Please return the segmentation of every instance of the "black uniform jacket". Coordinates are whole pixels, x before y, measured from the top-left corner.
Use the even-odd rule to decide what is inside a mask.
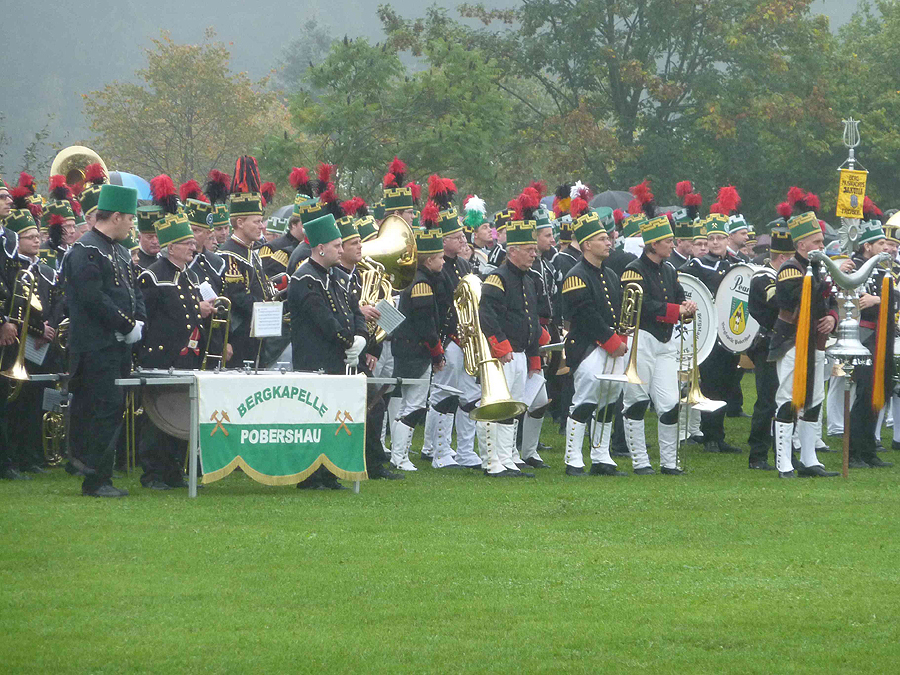
[[[759,323],[760,331],[751,348],[752,353],[761,352],[766,357],[778,314],[778,308],[775,297],[776,291],[776,270],[768,263],[763,270],[757,271],[751,279],[748,297],[748,308],[750,315]],[[755,358],[752,354],[750,358]]]
[[[139,362],[142,367],[164,369],[172,367],[179,369],[199,369],[206,340],[206,327],[201,317],[199,304],[201,300],[198,276],[188,267],[182,271],[167,258],[161,257],[139,275],[138,283],[144,298],[147,320],[139,354]]]
[[[556,271],[556,292],[552,300],[553,304],[553,316],[565,320],[565,317],[561,293],[562,289],[562,282],[574,266],[581,260],[582,256],[581,252],[570,246],[565,246],[552,258],[551,263]]]
[[[649,259],[645,251],[642,256],[629,263],[621,276],[622,289],[629,283],[638,283],[643,289],[641,316],[639,328],[649,333],[661,342],[666,343],[671,339],[674,325],[679,321],[681,303],[685,302],[685,293],[677,278],[677,271],[665,261],[658,264]]]
[[[217,296],[221,296],[224,288],[224,273],[226,265],[225,260],[220,256],[215,253],[203,250],[197,253],[189,264],[189,268],[197,277],[200,285],[207,281],[215,292]]]
[[[673,266],[677,270],[683,269],[685,265],[689,263],[693,259],[689,256],[684,256],[679,253],[677,249],[673,249],[673,250],[668,260]]]
[[[328,374],[343,374],[345,370],[345,351],[352,346],[356,335],[368,337],[366,323],[357,303],[348,290],[349,276],[336,267],[327,270],[313,260],[309,259],[298,267],[290,279],[288,291],[288,308],[291,314],[291,326],[293,369],[299,371],[316,371],[321,369]]]
[[[522,270],[510,264],[507,260],[483,282],[479,312],[480,326],[490,345],[493,356],[497,358],[511,352],[524,352],[527,358],[530,371],[540,369],[540,345],[549,342],[549,334],[540,324],[538,312],[538,298],[533,274],[528,270]]]
[[[770,346],[769,361],[776,361],[786,354],[795,345],[796,323],[800,310],[803,280],[810,262],[796,253],[779,268],[776,283],[776,302],[779,312]],[[823,350],[826,336],[818,336],[816,329],[817,322],[829,314],[838,322],[837,303],[832,293],[831,285],[824,280],[824,274],[819,264],[812,264],[811,322],[810,327],[810,336],[815,339],[818,349]]]
[[[442,344],[446,345],[451,340],[458,343],[458,318],[453,302],[453,295],[462,277],[473,272],[470,263],[459,256],[452,258],[445,255],[443,267],[434,290],[441,319],[440,331]]]
[[[538,297],[538,310],[541,326],[548,326],[553,318],[552,299],[556,293],[555,270],[546,254],[539,254],[535,260],[530,271],[533,276]],[[556,255],[551,249],[550,255]]]
[[[394,377],[419,378],[430,364],[439,364],[443,357],[443,349],[440,337],[441,316],[439,312],[435,289],[441,282],[441,273],[433,273],[423,267],[419,267],[411,284],[399,294],[398,310],[406,317],[402,324],[394,331],[392,338],[392,352],[394,359]]]
[[[637,259],[635,255],[622,249],[614,248],[611,251],[609,256],[604,265],[616,272],[620,279],[626,268],[631,262]]]
[[[92,229],[75,242],[65,257],[63,272],[66,302],[70,320],[68,348],[70,354],[101,350],[117,343],[115,332],[127,334],[134,328],[136,320],[142,320],[146,317],[142,295],[137,289],[136,278],[129,251],[98,230]]]
[[[680,267],[676,263],[675,268],[699,279],[710,291],[714,299],[722,279],[731,268],[734,263],[730,256],[721,257],[708,253],[701,257],[690,259],[686,264]]]
[[[497,267],[506,259],[506,247],[498,241],[488,254],[488,263],[494,266]]]
[[[231,317],[230,342],[233,348],[233,357],[229,364],[240,368],[245,360],[255,360],[259,351],[259,340],[250,337],[253,303],[265,301],[267,297],[263,287],[266,282],[258,252],[232,236],[218,249],[218,253],[226,263],[223,294],[231,300]]]
[[[570,326],[565,345],[566,364],[574,371],[585,357],[598,345],[611,353],[619,347],[623,340],[616,332],[622,300],[621,286],[617,275],[604,264],[598,268],[583,258],[569,273],[562,283],[562,296],[564,317]]]
[[[153,255],[146,253],[142,248],[138,247],[137,263],[141,269],[146,269],[160,258],[159,254]]]
[[[15,276],[20,266],[18,254],[18,238],[16,233],[5,227],[0,234],[0,324],[7,322],[11,306],[11,300],[15,282]]]
[[[292,276],[301,263],[310,257],[311,251],[310,245],[305,241],[299,243],[290,255],[287,267],[287,273]]]
[[[295,237],[288,232],[272,241],[260,248],[259,253],[266,275],[271,278],[278,274],[287,272],[289,260],[291,255],[300,243]]]

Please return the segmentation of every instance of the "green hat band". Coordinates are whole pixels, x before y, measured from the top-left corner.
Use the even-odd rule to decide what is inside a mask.
[[[66,200],[50,200],[47,204],[41,219],[49,222],[49,217],[53,215],[61,216],[63,219],[75,218],[75,216],[70,203]]]
[[[623,219],[623,229],[622,233],[625,238],[639,235],[643,229],[643,225],[648,222],[646,216],[642,214],[633,214]]]
[[[218,203],[213,205],[212,214],[212,220],[211,227],[214,228],[222,226],[230,226],[230,215],[228,206],[226,204]]]
[[[601,225],[607,233],[611,233],[615,228],[615,218],[613,209],[609,207],[600,207],[591,210],[597,215]]]
[[[376,236],[378,232],[378,230],[375,224],[375,219],[370,215],[356,221],[356,226],[362,242],[368,241]]]
[[[416,241],[417,249],[419,254],[433,254],[443,252],[443,236],[441,230],[437,229],[433,229],[424,232],[420,231],[416,233]]]
[[[193,199],[188,199],[185,205],[186,213],[188,219],[191,225],[208,229],[212,229],[212,205],[208,203]]]
[[[183,212],[173,214],[168,214],[164,217],[156,221],[155,228],[159,243],[161,247],[187,240],[194,237],[188,218]]]
[[[162,208],[155,205],[149,206],[142,206],[137,209],[137,225],[139,233],[148,234],[154,234],[156,231],[154,227],[155,222],[161,218],[164,214]]]
[[[794,248],[793,241],[789,232],[786,228],[772,229],[770,235],[771,236],[770,253],[775,254],[789,254],[794,252]]]
[[[523,245],[534,244],[536,241],[535,222],[533,220],[525,221],[516,221],[514,220],[509,222],[506,228],[507,238],[507,246],[512,245]]]
[[[304,231],[311,247],[328,243],[337,239],[342,239],[342,235],[332,214],[327,213],[305,224]]]
[[[6,218],[2,222],[3,226],[19,234],[31,228],[38,229],[38,226],[33,217],[29,209],[12,209]]]
[[[267,232],[282,235],[287,232],[289,224],[289,219],[285,218],[272,217],[268,218],[266,228]]]
[[[79,201],[82,207],[83,213],[86,216],[97,210],[101,186],[91,183],[84,187],[79,197]]]
[[[373,207],[372,214],[375,220],[383,220],[386,214],[383,202],[379,200]]]
[[[707,236],[714,234],[728,235],[728,225],[729,217],[722,214],[711,214],[704,220],[707,231]]]
[[[667,216],[659,216],[641,224],[641,235],[645,244],[649,244],[674,236]]]
[[[450,208],[439,213],[439,221],[441,232],[444,237],[454,234],[463,230],[463,227],[459,220],[457,212],[455,208]]]
[[[589,211],[577,218],[574,224],[574,236],[580,245],[601,233],[606,231],[598,215],[595,211]]]
[[[390,213],[414,208],[412,192],[411,188],[407,187],[401,187],[397,188],[384,188],[382,203],[386,214]]]
[[[261,195],[258,193],[239,193],[230,195],[230,202],[229,207],[230,217],[236,217],[262,215],[263,213]]]
[[[728,218],[728,230],[729,234],[739,231],[743,229],[749,230],[750,227],[743,215],[734,215]]]
[[[336,221],[336,224],[340,233],[342,241],[345,242],[354,238],[359,238],[360,236],[358,231],[351,216],[346,216]]]
[[[788,223],[791,237],[795,245],[802,239],[815,234],[823,232],[822,231],[816,216],[812,211],[809,211],[793,217]]]
[[[873,242],[885,238],[885,234],[880,220],[875,219],[862,222],[861,225],[861,232],[858,241],[860,245],[867,242]]]
[[[101,188],[97,206],[98,210],[135,215],[137,210],[138,193],[136,189],[123,186],[108,184],[103,184]]]

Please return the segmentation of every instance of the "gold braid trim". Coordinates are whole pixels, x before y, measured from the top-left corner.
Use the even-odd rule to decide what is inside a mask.
[[[496,287],[505,293],[505,287],[502,279],[499,275],[491,274],[485,279],[484,284]]]
[[[564,280],[562,289],[562,293],[565,293],[585,288],[587,287],[583,280],[576,276],[572,276]]]

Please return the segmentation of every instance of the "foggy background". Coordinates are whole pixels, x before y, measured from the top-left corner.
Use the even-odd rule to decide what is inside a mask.
[[[178,42],[201,42],[205,28],[214,27],[218,39],[230,45],[233,71],[246,71],[254,81],[276,69],[283,51],[306,21],[312,17],[335,37],[367,37],[374,43],[384,38],[376,11],[380,0],[330,2],[315,0],[299,3],[276,0],[249,2],[245,0],[156,0],[153,4],[131,0],[95,0],[77,4],[53,2],[22,3],[0,0],[3,9],[2,68],[5,86],[0,101],[0,111],[6,115],[5,128],[10,140],[6,156],[7,173],[16,172],[25,146],[47,122],[47,114],[55,114],[48,141],[68,145],[92,136],[84,118],[81,96],[114,80],[131,81],[135,70],[145,66],[144,50],[163,28]],[[858,5],[858,0],[815,0],[812,11],[830,16],[832,31],[848,21]],[[405,18],[424,16],[426,3],[409,0],[395,0],[389,3]],[[518,3],[485,1],[486,7],[511,7]],[[458,18],[456,2],[449,4],[451,17]]]

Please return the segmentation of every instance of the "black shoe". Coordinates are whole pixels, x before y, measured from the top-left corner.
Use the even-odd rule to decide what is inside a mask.
[[[648,467],[644,467],[636,469],[632,472],[636,475],[653,475],[657,472],[650,466],[646,466]]]
[[[682,475],[685,473],[682,469],[676,468],[661,467],[661,473],[664,475]]]
[[[792,471],[783,472],[779,472],[779,478],[794,478],[795,476],[793,469]]]
[[[827,471],[820,465],[806,466],[801,463],[798,471],[798,475],[808,477],[836,477],[840,473]]]
[[[584,467],[575,467],[570,465],[566,465],[565,470],[565,475],[572,476],[580,476],[584,474]]]
[[[732,445],[724,441],[720,441],[718,444],[720,453],[736,454],[740,454],[744,451],[740,447]]]
[[[627,474],[618,470],[616,466],[617,465],[601,463],[592,463],[589,474],[593,475],[616,476],[627,476]]]
[[[552,449],[552,446],[539,442],[538,445],[538,450],[541,451],[548,451]]]
[[[378,480],[376,479],[394,480],[403,479],[406,477],[401,474],[388,471],[383,465],[378,465],[374,468],[368,471],[368,475],[369,479]]]
[[[631,457],[629,452],[626,447],[625,449],[610,449],[610,455],[614,457]]]
[[[504,470],[496,473],[490,473],[486,470],[484,470],[484,475],[492,478],[505,477],[522,477],[522,472],[505,469]]]
[[[22,473],[15,469],[10,467],[4,470],[0,475],[3,479],[10,480],[31,480],[31,477]]]
[[[171,489],[173,487],[160,480],[151,480],[145,482],[141,481],[144,488],[162,491]]]
[[[891,449],[894,450],[900,450],[900,441],[892,441]]]
[[[871,467],[878,468],[888,468],[893,466],[893,463],[889,462],[885,462],[876,456],[872,456],[872,457],[865,460]]]
[[[752,416],[741,410],[737,410],[733,411],[726,412],[726,416],[730,418],[749,418]]]
[[[433,461],[433,455],[429,454],[425,454],[424,452],[420,454],[422,460],[430,462]]]
[[[694,435],[689,437],[685,440],[685,444],[705,445],[705,439],[703,435]]]
[[[523,461],[525,464],[533,468],[539,469],[543,469],[550,468],[544,461],[537,457],[533,457]]]
[[[749,465],[749,469],[754,470],[774,471],[777,468],[768,464],[767,460],[761,460],[763,461],[751,462]]]
[[[127,490],[115,488],[115,487],[109,484],[104,484],[92,491],[86,491],[82,488],[82,493],[84,496],[88,496],[110,498],[116,498],[128,496]]]
[[[534,473],[526,472],[520,470],[516,472],[515,473],[520,477],[531,478],[535,478],[535,474]]]
[[[706,441],[704,444],[704,451],[711,453],[719,453],[721,450],[718,442],[714,441]]]
[[[850,458],[848,465],[849,468],[854,469],[866,469],[871,467],[867,462],[861,459],[857,458]]]

